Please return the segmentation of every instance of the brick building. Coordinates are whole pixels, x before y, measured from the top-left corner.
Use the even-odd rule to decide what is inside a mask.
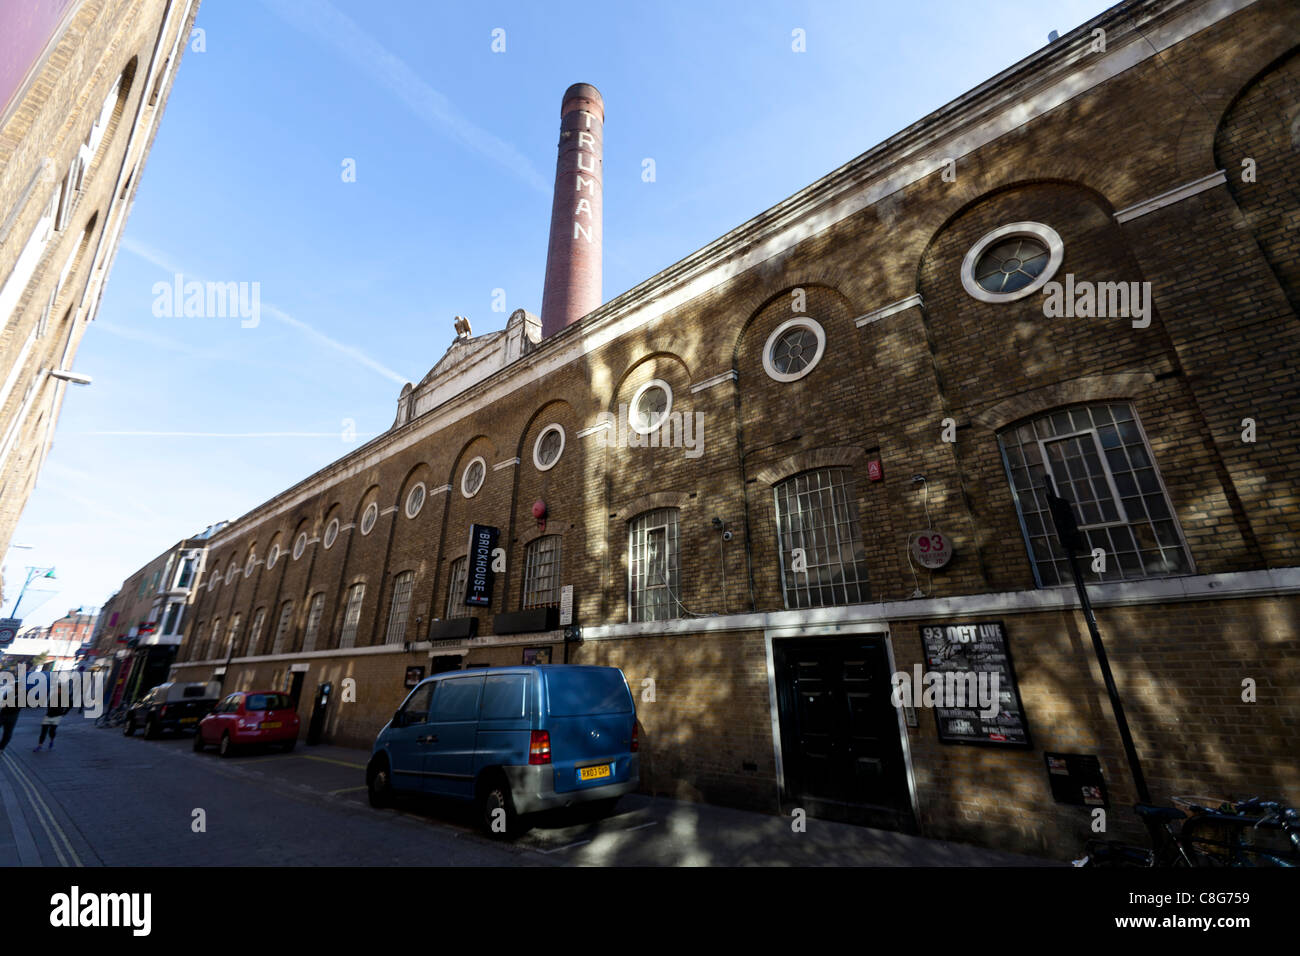
[[[1110,798],[1113,834],[1131,834],[1134,792],[1061,546],[1046,513],[1047,479],[1072,501],[1088,541],[1087,579],[1153,794],[1300,795],[1297,613],[1300,609],[1298,303],[1300,8],[1280,0],[1148,0],[1115,7],[683,260],[544,339],[534,316],[516,311],[503,332],[458,340],[421,383],[403,388],[392,429],[231,523],[214,536],[175,674],[192,681],[223,673],[230,689],[352,683],[356,697],[331,708],[328,739],[367,745],[404,696],[406,672],[548,659],[621,666],[639,700],[645,790],[777,812],[820,814],[1063,857],[1088,837],[1088,801],[1057,802],[1046,754],[1079,755],[1065,782],[1078,786],[1095,757]],[[1015,683],[993,721],[890,704],[890,675],[962,660],[973,638]],[[497,530],[504,558],[485,608],[465,604],[473,525]],[[557,620],[569,586],[578,641]]]
[[[84,649],[91,640],[96,628],[98,617],[97,613],[76,607],[47,626],[27,628],[5,650],[4,656],[11,661],[42,659],[46,664],[48,670],[74,670],[85,658]]]
[[[78,346],[88,323],[94,318],[134,196],[198,8],[199,0],[10,0],[0,10],[0,553],[5,552],[49,448]]]

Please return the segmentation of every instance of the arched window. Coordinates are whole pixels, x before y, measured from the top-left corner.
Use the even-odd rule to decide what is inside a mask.
[[[287,638],[291,623],[293,606],[292,601],[286,601],[282,606],[275,633],[271,650],[271,654],[278,654],[284,651]]]
[[[394,587],[386,638],[386,644],[403,643],[406,639],[408,617],[413,581],[413,571],[404,571],[395,578]]]
[[[364,583],[356,583],[348,591],[347,600],[339,646],[341,648],[347,648],[354,647],[365,589]]]
[[[628,564],[628,598],[630,623],[671,619],[679,616],[680,601],[678,508],[668,508],[645,513],[629,521]]]
[[[560,600],[561,578],[562,540],[561,535],[547,535],[538,538],[528,544],[526,550],[522,605],[524,609],[558,606]]]
[[[468,559],[466,555],[455,560],[450,564],[448,594],[445,615],[447,619],[466,617],[470,616],[469,606],[464,601],[467,582]]]
[[[318,637],[319,627],[323,611],[324,597],[324,592],[319,592],[312,597],[309,609],[302,649],[304,652],[315,650]]]
[[[998,438],[1037,583],[1044,588],[1072,582],[1068,559],[1056,536],[1045,494],[1049,476],[1058,494],[1070,502],[1089,550],[1102,549],[1105,570],[1093,571],[1094,560],[1080,561],[1086,577],[1097,582],[1188,574],[1193,566],[1145,435],[1130,403],[1112,402],[1076,406],[1047,413],[1001,432]]]
[[[846,468],[825,468],[796,475],[774,486],[779,555],[785,604],[789,609],[860,603],[869,601],[868,577],[852,471]]]
[[[266,607],[259,607],[255,614],[248,638],[248,645],[245,653],[249,656],[256,654],[258,645],[265,620],[266,611]]]

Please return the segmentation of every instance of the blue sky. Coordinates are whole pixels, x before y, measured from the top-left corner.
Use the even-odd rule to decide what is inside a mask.
[[[540,310],[561,94],[574,81],[596,84],[605,98],[604,295],[606,301],[675,262],[1046,44],[1050,29],[1064,33],[1107,7],[1097,0],[965,2],[670,2],[659,4],[446,3],[429,0],[205,0],[198,18],[204,51],[186,50],[97,319],[87,331],[74,365],[95,383],[67,392],[52,451],[20,524],[5,562],[7,613],[28,565],[56,565],[58,591],[30,592],[22,610],[27,623],[46,623],[75,606],[99,606],[129,574],[180,538],[247,511],[391,425],[402,382],[420,379],[453,341],[452,316],[467,315],[477,333],[502,328],[510,310]],[[246,329],[239,318],[156,317],[153,287],[177,273],[199,280],[259,283],[261,322]],[[794,29],[806,31],[806,53],[791,51]],[[655,159],[656,182],[641,180],[644,158]],[[492,31],[505,30],[505,53],[492,53]],[[505,312],[492,312],[494,289],[505,289]],[[343,182],[343,161],[355,160],[356,182]]]

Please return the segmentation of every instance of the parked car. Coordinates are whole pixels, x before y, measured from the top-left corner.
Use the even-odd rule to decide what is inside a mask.
[[[215,682],[165,682],[154,687],[128,710],[123,726],[125,736],[132,736],[138,728],[143,728],[146,738],[155,738],[166,732],[182,733],[194,731],[203,717],[207,715],[217,703],[219,687]]]
[[[387,807],[398,793],[429,794],[476,802],[482,825],[494,836],[511,836],[524,829],[521,818],[544,810],[587,803],[598,812],[610,813],[621,796],[638,789],[640,776],[636,711],[625,677],[619,668],[575,665],[540,665],[445,672],[422,681],[410,694],[376,738],[366,775],[371,805]]]
[[[298,738],[300,723],[292,698],[286,693],[274,691],[248,691],[233,693],[224,698],[200,723],[194,742],[194,751],[203,751],[207,745],[215,745],[222,757],[231,757],[237,748],[255,745],[279,745],[287,752],[293,750]]]

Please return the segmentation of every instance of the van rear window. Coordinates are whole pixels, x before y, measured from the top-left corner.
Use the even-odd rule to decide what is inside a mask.
[[[550,714],[558,716],[572,716],[596,714],[629,713],[634,710],[630,694],[621,671],[612,668],[546,670]]]

